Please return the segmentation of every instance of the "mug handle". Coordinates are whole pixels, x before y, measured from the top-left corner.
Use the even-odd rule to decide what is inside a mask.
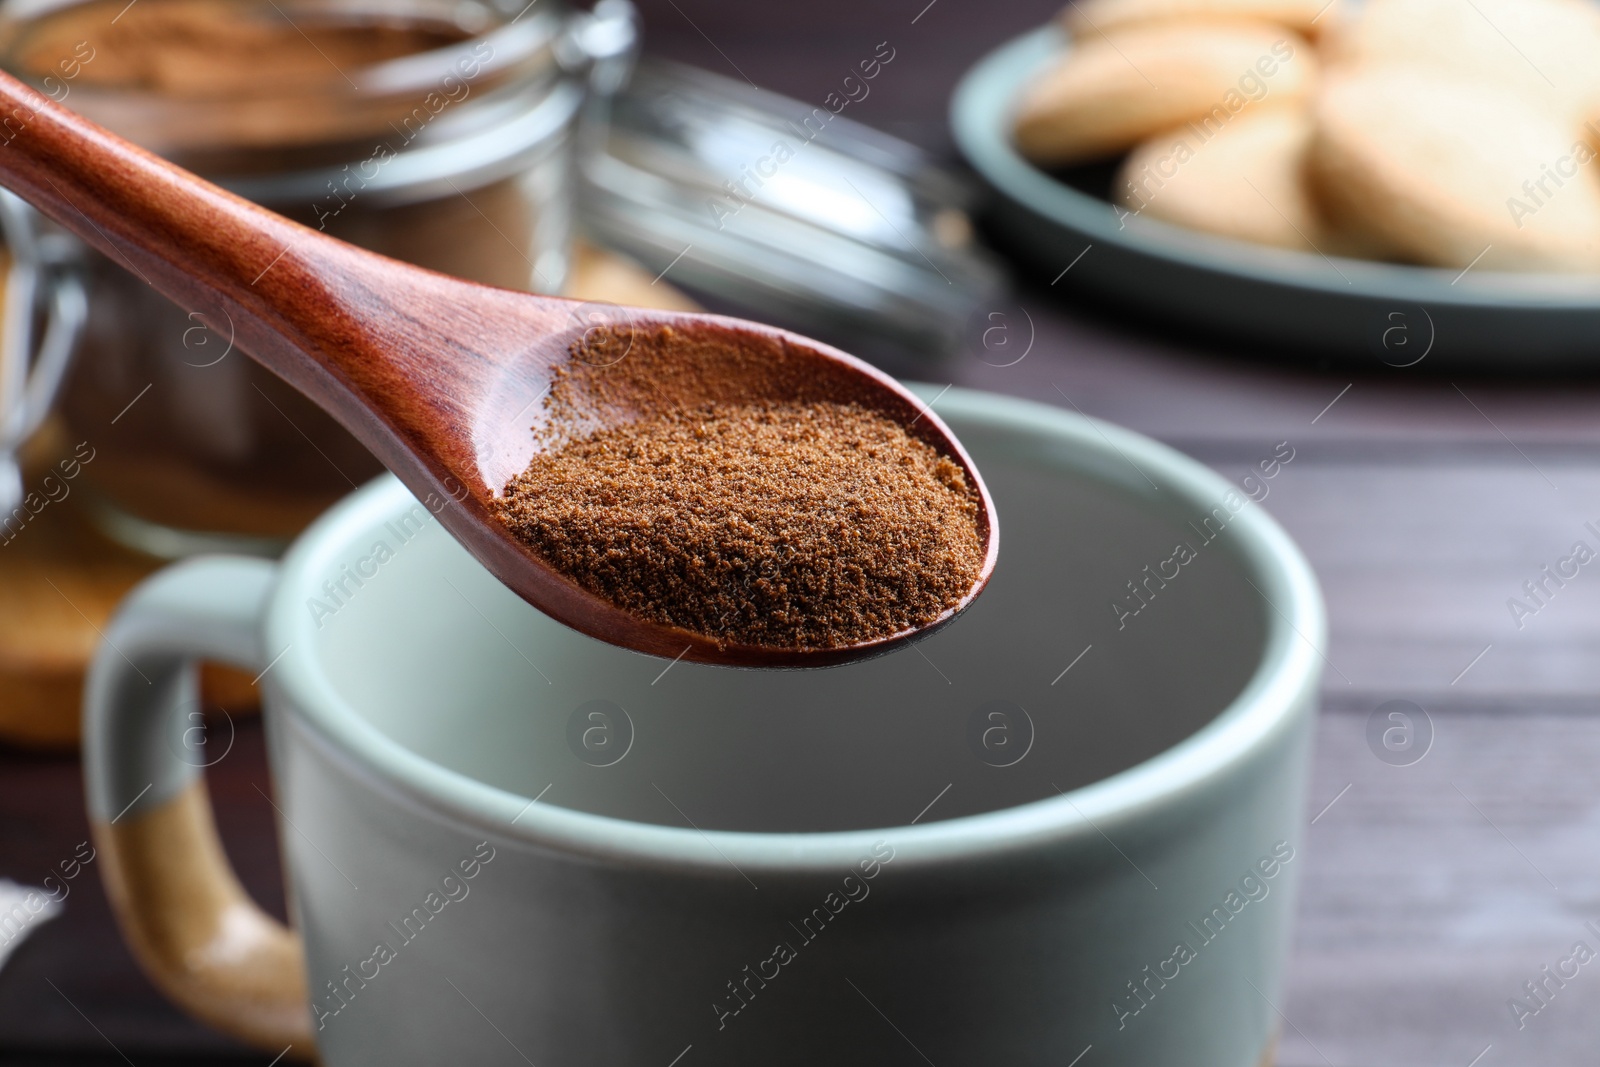
[[[87,676],[84,711],[84,753],[88,811],[107,892],[125,939],[147,974],[170,999],[205,1023],[263,1049],[306,1060],[315,1056],[300,936],[262,911],[247,895],[230,866],[219,841],[199,763],[181,739],[200,706],[196,662],[206,658],[256,673],[269,665],[261,644],[260,623],[278,574],[276,565],[257,558],[211,557],[173,564],[146,580],[130,594],[108,626]]]

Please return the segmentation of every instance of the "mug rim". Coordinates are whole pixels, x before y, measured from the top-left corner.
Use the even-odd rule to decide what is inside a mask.
[[[424,809],[504,839],[593,859],[665,865],[738,879],[746,869],[818,874],[849,868],[877,842],[891,839],[898,856],[915,865],[994,858],[1048,843],[1094,838],[1173,806],[1244,767],[1314,702],[1326,639],[1325,611],[1318,584],[1305,557],[1279,524],[1253,502],[1233,515],[1228,527],[1239,535],[1227,546],[1267,604],[1265,636],[1256,667],[1235,697],[1198,731],[1130,767],[1059,795],[985,812],[922,824],[836,831],[774,832],[704,830],[640,822],[546,804],[444,767],[393,740],[355,711],[332,684],[311,652],[316,633],[301,606],[316,580],[372,522],[416,501],[394,476],[385,474],[339,502],[297,538],[284,559],[263,620],[264,651],[283,650],[265,679],[270,723],[282,712],[348,771]],[[939,400],[945,420],[1047,438],[1133,469],[1125,482],[1094,473],[1104,484],[1149,500],[1158,489],[1143,490],[1143,473],[1159,474],[1162,500],[1211,507],[1239,488],[1203,464],[1142,434],[1045,404],[952,387]],[[937,389],[911,384],[927,400]]]

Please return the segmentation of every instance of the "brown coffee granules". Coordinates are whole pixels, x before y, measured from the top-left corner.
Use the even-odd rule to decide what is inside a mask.
[[[639,417],[623,425],[556,437],[505,489],[499,515],[521,540],[578,584],[637,615],[731,642],[775,648],[833,649],[925,626],[970,593],[985,560],[977,496],[960,466],[876,411],[830,394],[840,383],[823,374],[794,401],[750,398],[760,382],[736,382],[723,396],[687,408],[662,405],[663,374],[672,369],[689,374],[746,365],[738,353],[668,332],[641,339],[617,368],[577,364],[559,378],[546,409],[550,424],[568,425],[620,405]]]

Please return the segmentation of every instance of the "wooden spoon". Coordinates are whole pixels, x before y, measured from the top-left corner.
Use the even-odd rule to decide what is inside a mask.
[[[641,652],[702,662],[750,666],[823,666],[882,652],[949,621],[981,592],[995,565],[998,540],[992,502],[970,458],[938,418],[894,380],[845,353],[781,330],[724,317],[597,305],[488,287],[413,267],[344,243],[262,209],[140,149],[54,103],[15,79],[0,74],[0,183],[166,295],[328,411],[424,501],[438,501],[440,523],[498,579],[540,610],[585,634]],[[927,627],[842,648],[805,650],[734,644],[639,617],[583,589],[516,540],[494,514],[493,501],[510,478],[523,471],[541,443],[530,428],[556,369],[572,359],[571,345],[582,337],[621,349],[635,334],[664,324],[699,339],[724,338],[758,352],[769,373],[751,375],[737,387],[751,399],[785,400],[797,381],[828,381],[833,391],[885,415],[960,464],[981,497],[980,532],[986,542],[986,561],[969,594]]]

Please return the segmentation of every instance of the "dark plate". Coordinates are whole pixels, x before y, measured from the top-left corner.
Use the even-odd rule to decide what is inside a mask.
[[[1278,250],[1202,234],[1142,217],[1121,218],[1106,200],[1061,181],[1021,158],[1010,141],[1012,106],[1020,90],[1068,43],[1064,32],[1048,26],[1015,39],[986,56],[965,75],[952,100],[954,138],[965,156],[996,193],[990,223],[1008,246],[1048,271],[1051,278],[1075,263],[1058,284],[1096,292],[1130,306],[1231,336],[1270,344],[1276,351],[1445,370],[1551,371],[1600,369],[1600,276],[1439,270]]]

